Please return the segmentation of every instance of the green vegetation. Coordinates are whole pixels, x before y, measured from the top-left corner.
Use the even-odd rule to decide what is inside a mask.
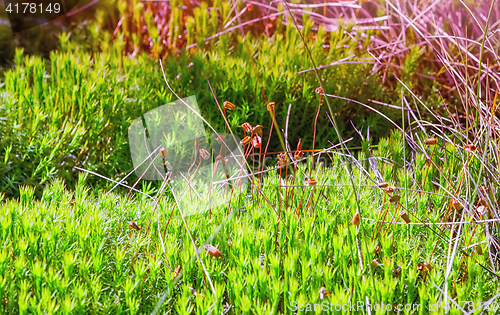
[[[419,7],[404,1],[367,1],[301,5],[296,1],[283,2],[210,0],[128,1],[110,0],[90,8],[86,22],[70,17],[67,31],[54,36],[49,30],[57,24],[32,30],[21,38],[4,33],[4,16],[0,17],[0,114],[0,312],[27,314],[288,314],[315,303],[335,308],[322,313],[347,313],[335,305],[410,305],[400,312],[356,310],[355,314],[427,314],[498,313],[500,245],[498,117],[499,14],[494,0],[486,2],[446,0]],[[194,141],[184,130],[195,131],[197,119],[187,119],[177,108],[175,117],[155,115],[146,132],[140,123],[130,129],[131,122],[151,110],[176,100],[175,92],[182,98],[195,95],[201,114],[215,130],[239,135],[251,173],[249,189],[240,192],[238,183],[201,185],[210,173],[215,181],[237,175],[219,150],[211,156],[201,134]],[[141,146],[147,132],[151,139],[187,139],[158,151],[156,157],[168,181],[146,182],[134,174],[127,132],[136,130],[130,144]],[[196,192],[174,200],[177,184],[184,185],[178,167],[182,166]],[[193,198],[210,203],[209,191],[225,204],[204,213]],[[253,166],[263,155],[270,161],[268,170]],[[214,168],[198,168],[214,162],[226,171],[215,175]],[[123,186],[115,189],[113,180],[123,180]],[[167,132],[158,126],[171,124],[173,129]],[[29,39],[37,33],[45,35],[37,41]]]
[[[230,314],[291,313],[292,300],[300,304],[330,301],[333,305],[368,300],[373,304],[423,304],[423,311],[404,314],[428,314],[429,306],[438,302],[439,290],[431,284],[441,285],[444,280],[449,237],[458,227],[436,225],[376,224],[376,220],[364,219],[359,227],[350,223],[357,210],[353,196],[345,170],[337,153],[323,153],[332,158],[333,167],[326,170],[320,166],[313,174],[318,181],[317,187],[279,187],[277,170],[264,177],[262,192],[273,204],[269,204],[256,193],[243,206],[238,199],[214,212],[190,216],[185,219],[197,246],[201,247],[207,241],[220,250],[222,257],[213,257],[201,250],[200,254],[215,289],[215,295],[201,266],[195,258],[195,252],[175,204],[170,199],[163,199],[158,206],[159,216],[153,213],[154,205],[142,195],[131,201],[117,195],[98,196],[84,187],[85,177],[81,177],[74,192],[66,191],[59,179],[45,189],[41,200],[34,200],[34,189],[22,186],[20,200],[9,199],[0,204],[1,234],[0,268],[2,276],[0,280],[1,308],[6,312],[48,314],[59,313],[151,313],[160,300],[160,313],[195,314],[219,313],[230,307]],[[446,212],[450,217],[461,212],[451,210],[448,192],[431,184],[439,175],[440,168],[430,167],[425,186],[421,187],[427,165],[424,156],[420,154],[416,157],[415,174],[377,158],[377,168],[382,180],[399,188],[392,194],[378,188],[377,174],[371,168],[351,169],[356,182],[363,218],[380,218],[388,210],[385,220],[404,222],[398,214],[405,210],[413,223],[439,222]],[[458,301],[486,301],[498,291],[498,281],[482,267],[488,265],[488,255],[479,255],[479,248],[467,248],[459,247],[448,280],[448,294]],[[445,149],[438,144],[433,157],[436,164],[446,155],[451,167],[440,171],[456,173],[449,179],[457,186],[463,171],[461,161],[468,153],[449,146]],[[485,232],[483,224],[470,223],[471,216],[464,211],[462,237],[471,245],[482,242]],[[287,185],[303,185],[308,167],[303,163]],[[386,143],[392,148],[401,146],[401,138],[394,134]],[[478,157],[474,153],[468,167],[470,171],[480,167]],[[423,262],[432,264],[432,271],[418,270]],[[389,195],[401,196],[400,203],[389,203]],[[129,220],[137,223],[142,228],[138,231],[128,225]],[[319,291],[324,286],[328,293],[321,301]],[[174,279],[175,268],[181,265],[178,278]],[[488,246],[480,243],[481,250],[487,254]],[[424,194],[410,189],[432,191]],[[164,233],[163,246],[158,235]]]
[[[41,186],[54,177],[63,178],[70,189],[74,187],[77,174],[71,170],[76,166],[113,177],[120,176],[132,169],[127,131],[132,121],[148,111],[173,100],[173,95],[165,86],[158,62],[141,55],[131,59],[121,55],[123,47],[118,40],[104,52],[91,55],[61,35],[61,52],[51,52],[49,61],[33,56],[26,56],[18,49],[14,61],[15,67],[4,72],[0,84],[0,133],[6,135],[0,139],[0,191],[10,196],[18,196],[18,186],[25,184],[37,187],[36,195],[41,196]],[[238,108],[228,116],[230,127],[236,131],[241,123],[262,124],[267,130],[272,123],[247,53],[241,40],[233,47],[226,46],[222,39],[215,51],[200,50],[164,60],[166,74],[176,92],[183,97],[195,95],[202,114],[216,130],[224,130],[224,122],[207,83],[208,78],[220,103],[229,99]],[[318,105],[315,90],[318,85],[313,72],[297,74],[298,70],[309,69],[312,65],[296,33],[290,27],[285,38],[279,34],[274,37],[251,41],[251,46],[256,56],[255,61],[267,99],[276,103],[276,119],[284,127],[289,103],[292,105],[290,115],[293,126],[289,130],[288,141],[295,145],[301,137],[306,149],[311,149],[314,120]],[[383,102],[396,102],[399,94],[380,85],[378,75],[371,75],[371,68],[363,64],[343,64],[321,70],[326,83],[325,89],[339,96],[369,104],[393,120],[398,122],[399,112],[392,108],[367,102],[371,99]],[[349,146],[354,147],[360,144],[350,121],[359,129],[368,125],[375,140],[386,135],[393,125],[377,113],[355,103],[340,99],[331,99],[331,103],[344,138],[355,137]],[[330,34],[331,45],[328,49],[322,48],[321,33],[310,44],[316,62],[326,64],[336,59],[358,54],[361,59],[367,54],[355,48],[355,42],[339,32]],[[338,142],[323,105],[317,128],[316,148],[329,147],[329,141]],[[268,152],[281,149],[277,137],[272,137]],[[99,186],[107,185],[105,181],[98,181]]]

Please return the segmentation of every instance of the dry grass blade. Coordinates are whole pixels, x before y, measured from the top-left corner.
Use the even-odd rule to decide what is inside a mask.
[[[206,277],[207,278],[213,293],[215,297],[217,297],[217,293],[214,286],[209,274],[199,254],[199,251],[185,219],[181,209],[179,208],[179,204],[178,200],[174,191],[168,183],[168,181],[164,181],[170,189],[175,200],[184,225],[189,236],[199,262],[203,269]]]
[[[122,183],[123,182],[118,182],[109,178],[89,170],[83,169],[75,166],[75,169],[86,172],[88,173],[99,177],[105,179],[118,185],[120,185],[134,191],[143,195],[150,199],[154,200],[154,198],[147,194],[141,191]]]

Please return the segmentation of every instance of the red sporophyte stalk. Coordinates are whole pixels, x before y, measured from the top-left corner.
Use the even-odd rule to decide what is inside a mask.
[[[314,127],[313,142],[313,150],[312,154],[314,155],[315,151],[315,142],[317,126],[317,121],[319,116],[321,105],[321,97],[323,93],[323,89],[320,87],[319,86],[316,90],[316,93],[320,95],[318,109],[315,119]],[[312,171],[314,163],[314,157],[311,161],[311,164],[309,177],[313,176],[312,175]]]

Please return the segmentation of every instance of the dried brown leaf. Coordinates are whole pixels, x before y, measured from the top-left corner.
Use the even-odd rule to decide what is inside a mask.
[[[329,295],[329,293],[326,289],[325,287],[321,287],[318,293],[319,293],[319,295],[320,299],[324,299],[325,297]]]
[[[207,159],[211,156],[210,155],[209,151],[203,148],[199,150],[200,156],[204,159],[206,160]]]
[[[476,146],[473,144],[466,144],[468,145],[464,145],[464,150],[470,153],[474,152],[475,150],[476,152]]]
[[[411,221],[407,213],[406,212],[402,212],[401,211],[400,216],[406,223],[410,223]]]
[[[380,183],[379,182],[378,187],[381,189],[386,189],[388,186],[388,184],[384,182]]]
[[[263,127],[261,125],[257,125],[253,128],[252,132],[254,132],[252,133],[261,137],[262,137],[263,133]]]
[[[178,277],[176,276],[178,276],[181,269],[181,265],[179,264],[176,268],[174,272],[173,277],[174,279]]]
[[[228,101],[225,101],[223,104],[223,108],[230,110],[235,110],[236,108],[236,106],[232,103]]]
[[[222,257],[220,250],[213,246],[209,244],[206,244],[204,247],[204,248],[209,255],[215,257]]]
[[[161,148],[160,151],[161,156],[165,159],[169,157],[169,153],[168,152],[165,148]]]
[[[389,197],[389,201],[392,203],[399,203],[400,201],[400,196],[398,195],[394,195]]]
[[[260,136],[256,135],[252,138],[252,146],[255,148],[261,148],[262,142],[262,140]]]
[[[360,217],[359,213],[357,213],[353,216],[352,223],[354,225],[359,226],[360,224]]]
[[[253,132],[253,127],[247,122],[246,122],[241,125],[241,126],[243,129],[245,133],[249,133]]]
[[[275,106],[275,102],[271,102],[267,104],[267,110],[271,112],[274,112]]]
[[[435,145],[437,143],[437,139],[433,138],[428,138],[430,139],[425,139],[424,141],[425,145]]]
[[[488,210],[486,206],[481,205],[476,208],[476,213],[480,216],[482,216],[486,214]]]
[[[137,231],[141,230],[141,228],[137,223],[133,221],[129,221],[128,223],[130,229],[131,228]]]
[[[385,191],[388,193],[391,193],[395,191],[396,189],[396,187],[394,186],[390,186],[386,188],[385,187]]]
[[[251,139],[249,136],[245,136],[240,142],[241,143],[244,145],[248,145],[246,144],[250,143]]]
[[[318,181],[314,179],[310,179],[306,181],[307,186],[309,186],[313,187],[317,185]]]
[[[453,208],[457,210],[461,210],[463,208],[460,202],[458,201],[460,200],[454,199],[453,199],[451,203],[452,203]]]

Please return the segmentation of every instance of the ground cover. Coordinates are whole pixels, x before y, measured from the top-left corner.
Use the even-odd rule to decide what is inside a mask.
[[[153,200],[140,194],[128,201],[121,195],[97,195],[84,186],[85,176],[81,177],[77,189],[69,193],[58,179],[45,189],[41,200],[35,200],[33,188],[22,187],[20,200],[10,199],[1,203],[1,232],[2,306],[4,312],[62,313],[151,313],[157,308],[160,313],[199,314],[227,312],[231,314],[291,313],[299,305],[330,303],[334,306],[368,300],[372,304],[422,304],[420,311],[413,309],[404,314],[429,314],[429,309],[443,300],[438,288],[444,281],[448,281],[448,295],[458,301],[485,302],[498,292],[498,281],[489,273],[488,245],[483,242],[489,223],[472,222],[489,216],[457,211],[450,207],[453,197],[435,181],[441,171],[452,174],[449,180],[456,184],[460,181],[461,161],[469,152],[438,146],[433,158],[439,165],[445,156],[450,167],[428,167],[424,155],[417,155],[413,173],[391,162],[393,156],[381,155],[376,149],[370,166],[352,169],[360,206],[358,210],[345,168],[338,152],[323,153],[332,159],[333,167],[325,170],[321,165],[313,174],[318,186],[303,186],[308,177],[308,164],[302,161],[292,180],[281,181],[278,169],[264,176],[261,191],[271,204],[255,193],[243,203],[237,198],[215,211],[186,217],[186,221],[207,271],[198,262],[188,233],[173,199],[162,199],[157,207]],[[448,221],[462,213],[461,236],[465,241],[457,250],[449,275],[445,280],[450,235],[456,234],[458,227],[432,224],[441,222],[443,217],[450,217]],[[380,181],[399,187],[393,192],[379,188]],[[481,166],[475,153],[468,167],[470,171]],[[202,248],[205,243],[218,248],[213,257]],[[388,143],[394,148],[400,147],[401,137],[394,136]],[[361,225],[353,218],[357,211],[362,213]],[[405,224],[404,211],[413,225]],[[453,313],[462,313],[453,304]],[[379,223],[380,221],[397,222],[401,224]]]
[[[113,177],[120,176],[132,169],[127,132],[132,121],[149,111],[173,100],[173,96],[165,85],[158,63],[143,54],[132,59],[121,55],[122,46],[118,42],[103,53],[91,54],[72,42],[61,40],[62,52],[52,51],[49,60],[27,55],[18,49],[14,61],[15,67],[3,73],[0,83],[0,130],[3,135],[0,140],[0,176],[2,184],[0,190],[10,196],[17,196],[19,184],[28,184],[37,187],[36,195],[41,196],[41,186],[55,176],[64,179],[69,187],[75,186],[77,174],[72,167],[77,166]],[[277,37],[256,39],[251,46],[255,52],[261,83],[257,80],[242,41],[232,49],[223,45],[215,51],[200,50],[193,54],[185,53],[178,57],[168,57],[163,61],[167,78],[171,79],[173,88],[184,97],[195,95],[203,116],[219,131],[224,129],[224,120],[217,107],[209,87],[210,83],[219,99],[232,101],[238,108],[228,116],[229,126],[242,135],[238,126],[245,122],[269,127],[272,121],[267,111],[266,100],[276,102],[276,117],[283,126],[290,103],[294,126],[287,135],[290,143],[296,144],[301,138],[307,149],[312,149],[312,133],[318,102],[315,92],[317,80],[313,73],[297,74],[299,70],[312,66],[304,47],[300,48],[300,39],[290,26],[288,39]],[[370,126],[375,141],[388,132],[393,124],[376,113],[349,100],[364,101],[397,122],[401,114],[393,108],[368,101],[387,103],[400,97],[397,93],[381,86],[376,75],[372,75],[370,68],[362,64],[347,64],[323,70],[326,88],[336,91],[336,95],[346,99],[331,99],[332,107],[339,119],[339,127],[345,138],[356,134],[353,127]],[[312,51],[317,61],[325,62],[356,51],[350,38],[337,34],[338,45],[326,49],[321,46],[321,40],[311,40]],[[326,115],[323,106],[317,126],[316,146],[325,147],[338,138]],[[272,136],[269,153],[281,149],[278,138]],[[354,137],[350,147],[360,146],[359,137]],[[105,181],[96,181],[94,187],[107,185]]]

